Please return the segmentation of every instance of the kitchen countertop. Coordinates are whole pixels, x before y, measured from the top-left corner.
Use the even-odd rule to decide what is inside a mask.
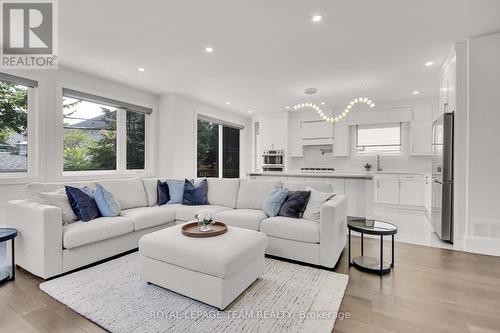
[[[266,171],[262,172],[252,172],[248,173],[248,176],[272,176],[295,177],[300,177],[323,178],[340,178],[361,179],[372,180],[375,173],[361,172],[343,172],[341,171],[328,173],[330,172],[320,172],[316,173],[312,172],[305,172],[295,171],[279,172]]]

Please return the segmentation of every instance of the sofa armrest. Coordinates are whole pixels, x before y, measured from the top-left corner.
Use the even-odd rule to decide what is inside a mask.
[[[16,264],[36,275],[45,279],[62,273],[62,215],[61,210],[57,207],[26,200],[14,200],[6,203],[5,209],[6,219],[6,225],[18,229],[18,235],[15,241],[15,256]]]
[[[338,260],[346,244],[347,230],[347,197],[344,195],[337,195],[322,205],[320,209],[320,265],[333,268]]]

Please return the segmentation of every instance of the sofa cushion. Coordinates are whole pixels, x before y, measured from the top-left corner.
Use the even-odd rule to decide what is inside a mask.
[[[236,208],[241,209],[241,208],[252,209],[262,209],[264,198],[276,188],[279,188],[281,185],[281,181],[277,180],[273,181],[265,180],[255,180],[241,179],[240,184]]]
[[[304,219],[300,219],[278,216],[263,220],[260,227],[260,231],[269,236],[298,241],[312,243],[320,243],[320,224],[316,222]]]
[[[336,195],[333,193],[327,193],[315,190],[314,188],[308,186],[305,190],[310,191],[310,196],[305,210],[303,214],[303,218],[313,221],[320,222],[320,210],[322,205]]]
[[[77,218],[69,202],[65,189],[61,188],[57,190],[52,192],[39,192],[38,194],[40,199],[40,203],[46,204],[48,205],[55,206],[61,209],[62,217],[62,223],[66,224],[74,222],[78,219]]]
[[[96,184],[96,189],[93,194],[93,197],[97,205],[102,216],[109,217],[114,217],[119,215],[121,210],[120,204],[116,199],[111,192],[107,191],[100,183]]]
[[[142,178],[142,180],[148,203],[149,208],[158,204],[157,188],[157,184],[158,180],[162,181],[163,183],[166,179],[159,179],[158,177],[155,177],[151,178]]]
[[[159,206],[164,205],[170,200],[169,188],[167,183],[166,181],[162,182],[163,181],[159,180],[157,182],[157,203]],[[149,198],[148,200],[148,206],[149,204]]]
[[[75,187],[82,188],[86,186],[92,190],[96,190],[95,189],[96,182],[92,181],[82,181],[78,182],[53,183],[43,183],[39,182],[29,183],[26,188],[27,199],[31,201],[40,202],[40,199],[38,195],[39,192],[52,192],[57,190],[64,189],[65,194],[65,186],[70,186]]]
[[[207,192],[208,194],[208,187],[207,180],[203,179],[197,186],[192,182],[186,179],[184,184],[183,201],[182,203],[185,205],[207,205],[208,203]]]
[[[96,242],[100,241],[132,232],[134,228],[132,220],[122,217],[101,217],[88,222],[79,221],[63,226],[63,247],[69,249]]]
[[[276,216],[279,212],[282,205],[286,199],[288,194],[288,189],[279,189],[275,189],[269,194],[265,198],[263,204],[262,210],[270,217]]]
[[[280,216],[296,218],[302,218],[308,202],[310,195],[310,191],[288,191],[286,198],[281,207],[278,214]]]
[[[128,218],[133,221],[134,226],[134,230],[140,230],[163,224],[174,221],[176,214],[176,210],[179,205],[163,205],[161,206],[132,208],[121,212],[121,216]]]
[[[234,210],[228,210],[219,212],[215,214],[215,221],[225,223],[229,225],[259,231],[261,221],[267,218],[267,216],[262,210],[246,209],[236,209]]]
[[[326,182],[314,181],[283,181],[282,187],[287,188],[291,191],[302,191],[306,190],[306,187],[310,187],[318,191],[331,193],[332,191],[333,193],[333,188],[332,184]]]
[[[208,202],[213,205],[217,205],[235,208],[237,200],[240,183],[240,179],[236,178],[232,179],[226,178],[207,178],[208,186]]]
[[[128,209],[138,207],[144,207],[148,205],[148,201],[146,195],[145,189],[141,179],[137,178],[133,178],[129,179],[121,179],[103,180],[98,182],[103,186],[110,192],[111,192],[118,201],[122,209]]]
[[[176,220],[185,221],[191,221],[195,219],[195,215],[201,210],[205,210],[206,209],[211,210],[215,213],[226,210],[231,210],[231,208],[222,206],[212,205],[200,205],[194,206],[180,205],[176,205]]]
[[[91,190],[87,187],[81,188],[66,186],[66,192],[70,205],[78,219],[87,222],[101,216],[99,209],[94,199],[93,199]]]
[[[268,239],[262,233],[230,226],[227,233],[216,237],[202,238],[194,238],[181,236],[181,224],[144,235],[139,241],[139,251],[141,255],[197,272],[214,276],[223,279],[233,275],[258,258],[263,258]]]

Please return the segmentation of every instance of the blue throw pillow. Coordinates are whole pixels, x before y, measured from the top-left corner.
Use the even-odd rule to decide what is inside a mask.
[[[109,217],[115,217],[119,215],[121,210],[119,203],[115,198],[111,192],[107,191],[102,185],[98,184],[96,186],[96,190],[93,194],[93,197],[97,205],[102,216]]]
[[[167,204],[182,204],[183,200],[184,188],[184,180],[168,180],[165,182],[167,182],[169,190],[170,198]]]
[[[277,216],[279,212],[282,205],[286,198],[288,193],[288,189],[281,189],[277,188],[267,195],[263,202],[263,206],[262,209],[268,216],[272,217]]]
[[[289,191],[285,201],[282,205],[279,211],[278,215],[281,216],[296,218],[302,218],[304,212],[306,208],[310,195],[310,191]]]
[[[95,201],[92,196],[87,193],[83,190],[75,187],[65,186],[67,196],[71,206],[76,216],[82,221],[87,222],[100,216],[100,212],[98,207]]]
[[[170,199],[169,189],[168,184],[167,182],[161,182],[159,179],[157,182],[157,197],[158,205],[160,206],[166,204]]]
[[[200,182],[200,184],[196,186],[189,180],[185,179],[183,198],[183,205],[207,205],[208,203],[207,192],[208,194],[208,184],[206,179]]]

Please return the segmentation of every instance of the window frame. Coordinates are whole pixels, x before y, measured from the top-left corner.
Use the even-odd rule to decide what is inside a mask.
[[[355,156],[360,157],[375,156],[379,155],[388,156],[394,156],[396,157],[404,155],[405,147],[404,143],[405,141],[405,127],[403,122],[386,122],[386,123],[359,125],[352,126],[354,127],[354,138],[353,142],[354,142],[353,148]],[[366,126],[379,127],[383,128],[385,124],[388,127],[393,124],[399,124],[400,134],[399,142],[400,150],[397,152],[378,151],[373,151],[365,153],[359,152],[358,147],[358,130],[360,126]],[[371,147],[376,147],[387,146],[389,145],[371,145]],[[393,144],[389,146],[394,146]]]
[[[39,160],[40,157],[39,152],[41,148],[41,141],[39,137],[40,117],[36,110],[38,103],[38,81],[32,81],[36,83],[35,86],[28,86],[25,84],[7,80],[0,80],[3,82],[8,82],[24,86],[27,88],[28,99],[27,108],[27,141],[28,145],[27,150],[27,171],[9,172],[0,172],[0,184],[4,185],[22,183],[39,180],[41,172],[40,168],[41,164]],[[21,77],[11,76],[16,79],[26,80],[26,83],[33,80]]]
[[[245,127],[242,125],[228,122],[224,121],[208,116],[198,113],[196,113],[194,121],[195,127],[194,134],[195,132],[195,138],[194,142],[195,152],[194,167],[196,177],[198,174],[198,121],[200,120],[210,122],[218,125],[218,178],[223,178],[223,126],[231,127],[239,130],[239,171],[238,169],[239,178],[241,178],[242,170],[242,131]]]
[[[67,89],[89,95],[93,95],[101,98],[105,100],[122,101],[123,105],[131,104],[120,99],[101,93],[96,93],[80,88],[74,88],[70,85],[64,84],[58,86],[59,96],[58,104],[60,117],[59,129],[60,131],[58,148],[59,146],[59,164],[61,179],[80,179],[87,177],[102,176],[106,178],[114,178],[122,176],[129,176],[134,175],[139,176],[146,176],[151,175],[154,171],[152,167],[154,165],[151,152],[153,151],[151,136],[152,127],[151,123],[154,112],[153,107],[151,113],[144,113],[145,118],[144,157],[144,169],[127,169],[127,155],[126,157],[127,145],[126,118],[127,111],[141,112],[137,110],[127,109],[116,105],[116,131],[117,135],[116,142],[116,170],[91,170],[69,171],[64,171],[64,132],[63,128],[64,120],[64,115],[63,102],[65,96],[63,90]],[[107,105],[98,100],[93,103]],[[70,99],[75,97],[68,96]],[[85,99],[89,102],[93,101]]]

